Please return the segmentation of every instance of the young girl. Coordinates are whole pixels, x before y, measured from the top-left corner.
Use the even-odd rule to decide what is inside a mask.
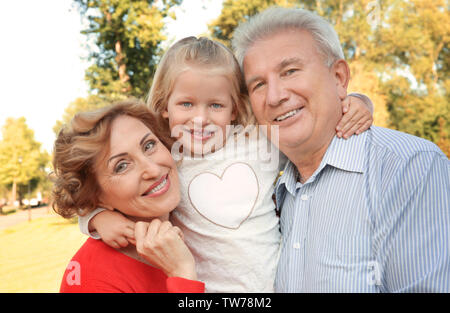
[[[181,201],[177,210],[171,214],[171,221],[183,231],[185,240],[194,255],[198,279],[205,282],[207,292],[272,292],[279,252],[281,236],[272,195],[275,181],[284,164],[277,149],[262,135],[262,130],[256,126],[248,99],[245,83],[238,64],[231,51],[220,43],[204,38],[187,37],[174,44],[163,57],[154,78],[148,101],[148,106],[159,115],[166,131],[177,139],[171,150],[174,158],[180,160],[178,164],[181,190]],[[96,229],[103,240],[112,245],[124,246],[133,241],[133,224],[118,213],[107,211],[94,215],[102,210],[80,219],[80,226],[84,234]],[[361,100],[354,99],[356,110],[355,116],[361,116],[357,122],[371,120],[371,112]]]

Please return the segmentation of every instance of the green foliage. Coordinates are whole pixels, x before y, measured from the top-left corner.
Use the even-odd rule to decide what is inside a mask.
[[[73,0],[86,22],[87,27],[82,32],[91,43],[90,50],[90,59],[94,62],[86,71],[85,76],[90,88],[90,95],[85,98],[79,98],[70,103],[66,109],[61,120],[57,121],[52,130],[57,134],[63,125],[69,122],[76,113],[83,111],[90,111],[104,106],[116,101],[131,97],[144,98],[150,87],[152,79],[161,51],[161,42],[166,39],[162,33],[165,18],[176,18],[170,9],[174,6],[181,4],[182,0],[164,0],[160,1],[136,0]]]
[[[234,30],[239,23],[270,6],[299,7],[314,11],[328,20],[335,28],[340,38],[344,53],[352,71],[352,79],[349,86],[349,91],[356,91],[368,95],[375,104],[374,125],[390,127],[434,141],[449,157],[450,153],[450,127],[447,120],[449,116],[450,66],[450,18],[448,1],[444,0],[427,1],[423,0],[363,0],[359,1],[347,0],[309,0],[305,1],[283,0],[225,0],[221,14],[217,19],[210,24],[209,29],[213,37],[229,46]]]
[[[230,43],[234,30],[240,23],[247,20],[254,15],[273,5],[288,7],[295,5],[297,1],[293,0],[224,0],[221,15],[209,25],[209,29],[214,39],[220,41],[229,47],[231,46]]]
[[[447,0],[425,1],[413,0],[415,1],[395,1],[391,4],[389,13],[386,19],[387,27],[383,27],[379,35],[379,42],[386,54],[383,60],[389,66],[385,72],[391,78],[383,81],[384,88],[389,99],[388,106],[391,117],[391,125],[395,128],[434,141],[449,157],[450,153],[450,126],[447,120],[449,116],[449,83],[450,71],[449,67],[450,55],[449,47],[450,39],[450,17]],[[413,78],[407,79],[404,73],[407,69]]]
[[[26,118],[22,117],[17,119],[12,118],[8,118],[5,123],[2,130],[2,139],[0,142],[0,184],[8,186],[13,186],[13,191],[17,183],[19,194],[23,194],[27,192],[27,187],[29,183],[32,191],[37,186],[40,181],[45,179],[47,175],[45,171],[49,164],[49,156],[47,152],[41,150],[40,144],[34,138],[34,133],[26,124]]]
[[[151,79],[155,69],[157,58],[161,51],[160,44],[165,38],[161,32],[164,25],[163,18],[169,15],[169,10],[172,6],[180,4],[181,0],[148,1],[143,0],[75,0],[81,13],[88,22],[88,27],[82,32],[95,41],[95,45],[90,53],[90,57],[95,63],[86,70],[86,78],[93,93],[110,100],[121,99],[131,96],[138,97],[143,97],[150,87]]]
[[[105,106],[109,104],[106,100],[96,95],[90,95],[85,98],[78,98],[69,104],[66,108],[63,115],[62,120],[58,120],[54,126],[53,130],[56,135],[58,134],[63,125],[69,123],[71,119],[75,116],[76,113],[80,112],[91,111]]]

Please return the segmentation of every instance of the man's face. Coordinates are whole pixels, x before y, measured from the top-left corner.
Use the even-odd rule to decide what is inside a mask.
[[[335,66],[327,67],[325,63],[325,57],[318,52],[315,41],[308,31],[288,29],[269,36],[254,43],[248,50],[245,56],[243,65],[245,76],[253,111],[259,123],[270,127],[274,125],[279,127],[279,143],[273,142],[285,153],[292,149],[312,152],[322,145],[327,145],[335,132],[335,127],[342,115],[340,101],[345,96],[346,92],[343,88],[342,79],[336,75]]]

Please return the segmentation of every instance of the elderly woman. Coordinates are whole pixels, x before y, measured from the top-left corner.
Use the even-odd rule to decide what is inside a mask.
[[[74,256],[65,273],[60,288],[60,292],[204,292],[204,284],[196,280],[195,264],[191,253],[185,244],[180,229],[172,226],[168,220],[169,213],[176,207],[180,199],[179,183],[176,165],[168,149],[170,139],[158,131],[157,120],[144,105],[133,101],[125,101],[100,110],[76,115],[68,126],[60,132],[54,146],[54,164],[55,176],[53,194],[55,212],[66,218],[86,214],[98,207],[102,207],[119,212],[136,222],[135,233],[136,247],[131,245],[125,248],[113,249],[101,241],[89,238]],[[147,261],[151,256],[152,264]]]

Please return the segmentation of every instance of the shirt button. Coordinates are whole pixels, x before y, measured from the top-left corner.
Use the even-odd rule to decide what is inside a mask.
[[[297,242],[293,244],[293,248],[296,249],[300,249],[300,243]]]
[[[301,196],[301,200],[305,201],[308,200],[308,195],[306,194],[302,194]]]

